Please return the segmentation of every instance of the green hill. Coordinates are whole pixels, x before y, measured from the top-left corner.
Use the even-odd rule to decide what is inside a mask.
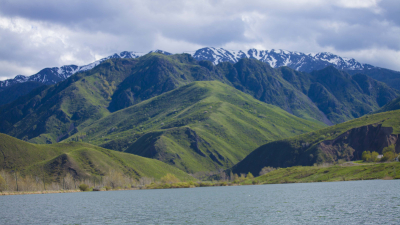
[[[106,175],[111,171],[117,172],[128,176],[137,179],[141,177],[152,177],[158,179],[170,173],[183,180],[188,180],[192,179],[188,174],[176,168],[154,159],[150,159],[130,154],[113,151],[85,143],[70,142],[47,145],[41,145],[28,143],[0,133],[0,151],[2,154],[0,158],[0,168],[8,171],[13,170],[17,170],[23,175],[35,175],[41,177],[44,171],[49,182],[57,180],[69,173],[76,179],[83,179],[93,177],[100,177]]]
[[[271,142],[258,148],[252,152],[243,160],[230,169],[235,173],[249,173],[258,174],[262,168],[266,166],[277,167],[288,167],[300,165],[306,166],[308,165],[337,162],[339,160],[360,160],[363,151],[376,151],[381,154],[384,147],[394,145],[397,153],[400,152],[400,110],[386,112],[364,116],[358,119],[353,120],[316,131],[290,138],[277,141]]]
[[[325,125],[298,118],[277,107],[263,103],[246,94],[218,81],[195,82],[121,110],[90,124],[85,123],[77,128],[81,131],[66,140],[80,140],[112,149],[157,159],[175,166],[187,172],[208,171],[223,168],[228,168],[242,159],[253,149],[270,141],[299,134],[320,128]]]

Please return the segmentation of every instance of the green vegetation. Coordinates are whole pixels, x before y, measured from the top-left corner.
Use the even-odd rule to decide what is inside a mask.
[[[384,147],[397,141],[400,133],[400,110],[364,116],[358,119],[353,120],[316,131],[290,138],[277,141],[271,142],[258,148],[248,155],[247,157],[232,168],[233,173],[245,173],[250,172],[257,175],[264,166],[279,167],[289,167],[298,165],[309,166],[314,164],[333,163],[342,160],[348,161],[362,159],[362,152],[367,151],[375,151],[381,154]],[[400,146],[396,146],[396,152],[400,153]]]
[[[14,84],[8,87],[0,87],[0,106],[11,102],[22,96],[27,94],[33,90],[39,87],[44,85],[43,83],[35,82],[22,82],[24,83],[20,83]]]
[[[168,174],[161,178],[161,182],[164,183],[177,183],[181,181],[177,178],[177,177],[172,174],[169,174],[168,172]]]
[[[55,182],[59,184],[67,179],[71,187],[76,187],[78,181],[90,180],[93,184],[102,182],[114,187],[130,183],[134,180],[138,181],[144,177],[151,177],[158,180],[162,177],[169,173],[182,180],[193,180],[193,178],[184,172],[157,160],[142,157],[130,154],[113,151],[85,143],[73,143],[75,142],[46,145],[40,145],[28,143],[9,136],[4,134],[0,134],[0,151],[3,157],[0,158],[0,168],[5,171],[3,178],[7,175],[8,184],[13,185],[16,183],[11,181],[13,176],[17,175],[22,183],[24,178],[27,183],[34,181],[35,185],[46,190],[45,186]]]
[[[349,163],[341,165],[327,166],[298,166],[287,168],[281,168],[270,172],[254,179],[256,183],[261,184],[290,183],[324,182],[339,181],[363,180],[378,179],[400,179],[400,162],[393,162],[391,163],[370,163],[359,165]],[[249,180],[243,184],[250,184]]]
[[[261,176],[268,173],[273,171],[277,169],[269,166],[266,167],[262,168],[260,172],[259,171],[259,176]]]
[[[160,160],[190,173],[201,171],[212,171],[222,168],[229,168],[242,159],[251,151],[257,147],[270,141],[303,133],[321,128],[323,125],[298,118],[277,107],[263,103],[246,94],[218,81],[202,81],[189,84],[114,113],[89,125],[84,124],[80,130],[86,135],[83,139],[79,132],[66,140],[80,140],[112,149]]]
[[[359,73],[367,75],[372,78],[379,81],[384,83],[389,86],[395,89],[400,90],[400,73],[399,71],[395,71],[388,69],[376,67],[369,67],[359,70],[347,70],[347,72],[351,74],[355,74]]]
[[[374,112],[372,113],[378,113],[390,111],[396,110],[400,109],[400,97],[395,99],[389,103],[385,105],[381,108],[377,110]]]
[[[377,109],[398,96],[398,91],[392,89],[381,83],[361,75],[350,76],[333,68],[329,68],[310,74],[298,72],[286,67],[274,69],[266,64],[254,59],[243,59],[233,65],[229,63],[221,63],[216,66],[206,61],[197,62],[190,55],[186,54],[168,56],[160,54],[152,53],[136,59],[109,59],[91,70],[74,75],[66,80],[49,87],[43,86],[9,104],[0,107],[0,132],[34,143],[55,143],[74,135],[78,139],[83,138],[87,135],[82,129],[114,112],[142,102],[151,98],[183,86],[195,81],[203,81],[218,80],[252,96],[264,102],[275,105],[301,118],[316,122],[328,124],[342,122],[365,114]],[[127,143],[113,143],[125,147]],[[259,114],[260,119],[265,115]]]
[[[372,152],[368,151],[364,151],[362,154],[362,160],[365,162],[375,162],[379,161],[378,156],[379,154],[378,153],[374,151]]]
[[[6,190],[6,182],[4,178],[0,175],[0,192],[4,192],[2,191]]]
[[[81,191],[89,191],[90,190],[89,185],[85,184],[81,184],[78,186]]]

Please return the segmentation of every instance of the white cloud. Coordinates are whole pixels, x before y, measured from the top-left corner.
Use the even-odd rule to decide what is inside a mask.
[[[132,51],[145,52],[155,49],[161,49],[175,53],[193,50],[206,46],[223,47],[230,49],[245,49],[249,48],[278,49],[307,52],[329,51],[345,57],[353,57],[360,61],[400,71],[400,63],[396,58],[400,51],[398,39],[400,35],[400,17],[398,13],[399,5],[397,0],[376,1],[372,0],[344,0],[336,1],[314,0],[292,0],[270,1],[259,0],[247,1],[210,0],[204,1],[197,0],[189,1],[178,0],[168,1],[123,0],[117,1],[97,1],[93,0],[81,1],[61,0],[57,1],[43,0],[34,1],[22,0],[0,1],[0,60],[3,64],[0,68],[0,77],[12,77],[18,74],[30,75],[45,67],[61,66],[68,64],[82,65],[114,53],[127,50]]]

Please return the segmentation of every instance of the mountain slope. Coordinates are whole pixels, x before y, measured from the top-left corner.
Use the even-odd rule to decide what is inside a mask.
[[[188,180],[193,179],[188,175],[180,170],[159,161],[130,154],[117,152],[105,149],[85,143],[79,143],[73,142],[48,145],[39,145],[28,143],[0,133],[0,152],[2,153],[0,159],[0,168],[6,170],[17,170],[23,175],[34,175],[42,177],[43,170],[51,180],[60,180],[66,173],[70,173],[76,179],[82,179],[95,176],[102,176],[107,175],[111,171],[122,173],[136,179],[143,177],[152,177],[159,179],[169,173],[173,174],[183,180]]]
[[[211,80],[218,80],[251,95],[257,99],[280,107],[297,116],[311,121],[329,124],[342,122],[365,114],[377,109],[382,105],[398,96],[397,92],[376,81],[369,78],[356,75],[352,77],[332,67],[310,74],[295,71],[287,67],[273,69],[268,64],[252,59],[241,59],[237,64],[221,63],[216,66],[208,61],[197,61],[187,54],[171,55],[153,53],[134,59],[110,59],[90,70],[76,74],[61,82],[49,87],[41,87],[11,103],[0,107],[0,131],[21,139],[36,143],[53,143],[58,142],[79,131],[78,127],[82,124],[90,124],[114,112],[139,103],[143,101],[194,81]],[[345,88],[333,85],[331,78],[337,79],[338,84],[346,84]],[[379,92],[373,91],[379,88]]]
[[[394,88],[395,89],[400,90],[400,73],[399,71],[395,71],[383,68],[376,67],[373,67],[369,68],[360,69],[352,70],[345,70],[350,74],[356,74],[358,73],[367,75],[372,78],[379,81],[384,83],[390,87]]]
[[[52,143],[60,141],[70,132],[78,132],[75,128],[84,122],[93,122],[107,115],[112,111],[120,109],[168,91],[197,79],[212,79],[209,71],[198,65],[196,61],[188,55],[179,55],[169,56],[153,53],[137,59],[110,59],[89,71],[76,74],[64,81],[50,87],[37,90],[10,104],[0,107],[0,131],[11,135],[15,137],[37,143]],[[193,63],[186,63],[188,56]]]
[[[287,137],[324,127],[322,125],[298,118],[277,107],[260,102],[248,95],[218,81],[204,81],[200,82],[194,82],[124,109],[111,114],[91,124],[83,123],[77,128],[81,131],[65,141],[78,139],[108,148],[127,152],[143,156],[157,159],[175,166],[187,172],[208,171],[230,167],[242,159],[254,148],[264,143],[283,137]]]
[[[250,172],[257,175],[264,166],[281,167],[287,167],[299,165],[308,166],[316,163],[335,162],[341,159],[346,160],[360,160],[363,151],[376,151],[381,154],[384,147],[395,145],[396,152],[400,152],[400,110],[364,116],[358,119],[353,120],[316,131],[290,138],[277,141],[271,142],[258,148],[248,155],[247,157],[232,168],[233,173],[245,173]]]
[[[378,113],[391,111],[400,109],[400,97],[398,98],[397,98],[385,105],[381,108],[373,112],[374,113]]]
[[[311,72],[311,81],[312,83],[308,92],[308,96],[329,119],[335,124],[359,117],[375,110],[390,102],[393,99],[397,97],[399,92],[388,87],[384,84],[376,81],[366,75],[358,74],[351,76],[346,73],[347,72],[340,71],[333,67],[328,67],[322,70]]]
[[[25,83],[20,83],[6,87],[0,89],[0,106],[11,102],[19,98],[20,97],[25,95],[37,88],[44,85],[43,83],[35,82],[23,82]]]

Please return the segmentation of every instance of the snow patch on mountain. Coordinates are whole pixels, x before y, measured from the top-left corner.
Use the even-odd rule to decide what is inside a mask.
[[[312,53],[304,53],[278,49],[265,50],[251,49],[244,52],[242,51],[226,50],[222,48],[207,47],[197,50],[195,53],[191,52],[187,52],[190,54],[197,60],[208,60],[216,64],[223,62],[228,62],[235,63],[244,58],[253,58],[267,63],[272,67],[277,68],[275,67],[287,66],[300,71],[311,72],[312,70],[321,69],[327,66],[332,65],[340,69],[348,69],[352,70],[365,68],[365,64],[362,64],[354,59],[341,57],[328,52]]]
[[[244,58],[253,58],[269,64],[271,67],[275,68],[283,66],[287,66],[298,71],[310,72],[314,70],[322,69],[330,65],[334,66],[339,69],[345,69],[352,70],[368,68],[374,68],[370,65],[361,63],[352,58],[341,57],[328,52],[312,53],[304,53],[279,49],[261,50],[253,48],[246,51],[238,50],[228,50],[221,48],[207,47],[194,51],[183,52],[192,55],[197,61],[206,60],[210,61],[216,65],[223,62],[235,63]],[[158,49],[145,53],[141,52],[125,51],[118,53],[112,55],[83,66],[71,65],[67,65],[60,67],[46,68],[31,76],[19,75],[12,79],[0,81],[0,87],[4,87],[18,83],[33,81],[51,85],[66,79],[75,73],[82,72],[92,69],[106,60],[113,58],[137,58],[149,53],[159,53],[167,55],[172,55],[171,53]]]

